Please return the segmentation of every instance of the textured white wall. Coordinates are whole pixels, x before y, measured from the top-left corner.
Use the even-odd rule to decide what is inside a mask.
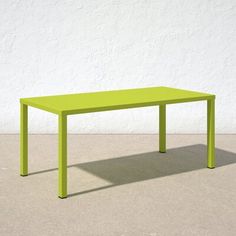
[[[230,0],[90,0],[45,0],[41,1],[27,0],[0,0],[0,133],[15,133],[19,131],[19,98],[43,95],[71,93],[152,86],[168,86],[209,92],[217,95],[216,106],[216,129],[218,133],[232,133],[236,132],[236,18],[236,0]],[[158,110],[154,107],[88,114],[69,117],[69,132],[98,133],[154,133],[158,131]],[[169,105],[168,110],[168,133],[201,133],[206,131],[206,106],[205,102],[177,105]],[[50,133],[57,132],[57,116],[30,107],[29,112],[29,131],[33,133]]]

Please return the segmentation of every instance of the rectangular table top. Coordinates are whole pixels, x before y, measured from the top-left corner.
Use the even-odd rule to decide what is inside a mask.
[[[23,104],[27,105],[58,114],[75,114],[120,109],[150,106],[165,104],[188,102],[213,99],[215,98],[215,95],[211,94],[192,91],[172,88],[166,87],[150,87],[148,88],[143,88],[120,90],[107,91],[87,93],[72,94],[60,95],[25,98],[21,98],[20,101]]]

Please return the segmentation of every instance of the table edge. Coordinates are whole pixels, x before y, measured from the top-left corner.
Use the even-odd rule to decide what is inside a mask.
[[[216,96],[212,94],[211,95],[201,96],[203,97],[191,98],[186,98],[170,100],[160,101],[148,102],[132,104],[118,105],[101,107],[95,108],[74,109],[72,110],[59,110],[39,104],[35,103],[31,101],[26,101],[24,97],[20,99],[20,103],[29,106],[42,110],[53,113],[59,115],[71,115],[89,113],[107,111],[115,110],[130,109],[134,108],[163,105],[172,104],[182,103],[193,102],[216,99]]]

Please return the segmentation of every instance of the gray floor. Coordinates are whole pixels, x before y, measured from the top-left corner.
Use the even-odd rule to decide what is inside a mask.
[[[105,235],[133,236],[186,235],[208,235],[217,236],[236,235],[236,135],[217,135],[216,140],[217,169],[206,169],[206,137],[202,135],[168,135],[168,151],[165,155],[158,153],[158,137],[154,135],[68,135],[68,186],[69,198],[60,200],[57,196],[57,135],[30,135],[29,140],[29,167],[30,175],[26,177],[19,177],[19,135],[0,135],[0,235],[30,235],[35,236],[50,235]]]

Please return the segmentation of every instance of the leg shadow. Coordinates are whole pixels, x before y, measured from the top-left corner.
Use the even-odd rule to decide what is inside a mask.
[[[162,154],[158,152],[143,153],[134,155],[115,158],[84,163],[73,165],[73,166],[83,170],[110,182],[112,183],[111,185],[92,189],[86,191],[69,194],[68,197],[70,197],[86,193],[106,189],[112,187],[141,181],[156,178],[162,177],[195,170],[202,169],[207,167],[207,146],[202,144],[195,145],[187,146],[167,150],[167,153]],[[236,154],[216,148],[216,168],[231,164],[236,163]]]
[[[110,182],[111,184],[107,186],[95,188],[89,190],[68,194],[69,197],[105,189],[121,185],[167,176],[187,172],[205,168],[207,167],[207,146],[202,144],[197,144],[195,145],[187,146],[170,149],[167,150],[167,153],[151,152],[132,155],[84,163],[70,165],[67,167],[76,167],[105,180]],[[236,163],[236,154],[231,152],[216,148],[215,150],[216,158],[216,168]],[[52,168],[54,169],[43,170],[31,173],[28,175],[33,175],[57,170],[59,168]]]

